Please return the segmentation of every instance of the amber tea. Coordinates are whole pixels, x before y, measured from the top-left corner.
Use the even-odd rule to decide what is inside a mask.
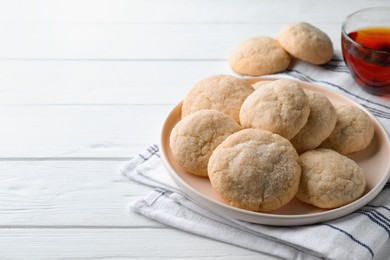
[[[357,83],[370,92],[377,94],[383,94],[390,93],[390,27],[371,27],[347,33],[348,35],[354,42],[349,41],[343,34],[342,48],[345,61]]]
[[[360,10],[353,13],[346,17],[342,25],[342,49],[345,62],[356,82],[365,90],[373,94],[382,95],[390,95],[390,6],[383,6],[381,7],[373,7]]]

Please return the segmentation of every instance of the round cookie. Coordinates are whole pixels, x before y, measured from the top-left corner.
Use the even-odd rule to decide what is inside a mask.
[[[374,136],[374,127],[370,118],[364,111],[359,108],[355,106],[349,105],[341,105],[336,107],[337,117],[337,121],[335,126],[333,130],[329,136],[319,147],[332,149],[342,154],[348,154],[360,151],[366,148],[371,142]]]
[[[317,148],[330,134],[334,128],[337,120],[337,114],[335,109],[333,105],[326,96],[318,92],[307,90],[304,91],[309,100],[310,112],[307,122],[303,128],[290,140],[296,149],[299,154],[303,152]]]
[[[242,129],[232,118],[225,114],[214,110],[200,110],[184,118],[176,124],[172,130],[170,137],[170,147],[174,158],[185,170],[195,175],[202,176],[208,176],[207,171],[207,166],[209,158],[216,147],[231,134]]]
[[[252,86],[244,80],[228,75],[215,75],[197,82],[189,92],[183,101],[182,112],[182,118],[200,110],[209,109],[217,110],[224,113],[232,117],[237,122],[239,122],[239,112],[242,104],[249,94],[251,94],[254,90]]]
[[[303,202],[308,203],[320,208],[334,208],[342,206],[352,202],[357,199],[363,194],[366,184],[365,176],[361,167],[351,159],[332,150],[320,149],[308,151],[300,155],[299,162],[302,168],[302,172],[298,191],[296,197]]]
[[[259,76],[284,71],[289,66],[291,59],[290,55],[282,48],[278,41],[272,38],[264,36],[258,36],[249,39],[239,45],[235,48],[230,56],[229,61],[231,68],[236,72],[243,75]]]
[[[327,34],[316,27],[308,23],[302,22],[300,23],[294,23],[283,27],[281,31],[276,38],[284,49],[293,56],[297,58],[308,62],[314,64],[319,65],[324,64],[331,60],[333,53],[333,45],[331,40]]]
[[[294,148],[289,141],[282,137],[273,133],[259,129],[245,129],[231,135],[217,147],[210,158],[208,168],[209,176],[213,189],[232,206],[255,211],[262,211],[266,212],[276,210],[289,202],[295,195],[297,191],[299,183],[301,170],[298,161],[298,155]]]
[[[250,95],[247,98],[242,105],[240,112],[240,122],[243,127],[250,127],[264,129],[280,135],[288,139],[293,138],[301,129],[306,123],[310,113],[309,102],[307,97],[303,90],[297,82],[285,79],[280,79],[263,85]]]

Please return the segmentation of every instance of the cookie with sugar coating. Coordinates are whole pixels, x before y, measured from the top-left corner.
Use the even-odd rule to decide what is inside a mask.
[[[182,112],[182,118],[200,110],[209,109],[217,110],[224,113],[232,117],[237,122],[239,122],[239,112],[242,104],[249,94],[251,94],[254,90],[252,86],[244,80],[230,75],[215,75],[199,81],[193,86],[183,101]]]
[[[232,206],[254,211],[262,211],[266,212],[275,210],[283,206],[293,199],[297,191],[299,183],[301,171],[298,161],[298,155],[294,148],[288,140],[276,134],[259,129],[245,129],[231,135],[218,146],[210,157],[208,168],[209,176],[213,189]]]
[[[293,56],[297,58],[313,64],[319,65],[324,64],[330,61],[333,55],[333,45],[331,40],[327,34],[318,28],[310,24],[305,22],[299,23],[293,23],[285,26],[279,33],[276,38],[284,49]]]
[[[299,160],[302,170],[299,188],[296,197],[303,202],[311,204],[317,207],[327,209],[339,207],[350,203],[359,198],[364,192],[366,184],[365,176],[362,168],[353,160],[332,150],[319,148],[319,149],[308,151],[300,155]]]
[[[280,79],[263,85],[250,95],[247,98],[242,105],[240,112],[240,122],[243,127],[250,128],[250,127],[263,129],[280,135],[288,139],[293,138],[302,128],[306,124],[310,111],[308,98],[301,87],[298,82],[285,79]]]
[[[331,133],[335,126],[337,119],[337,114],[335,109],[333,105],[326,96],[318,92],[307,90],[304,91],[309,100],[310,112],[307,122],[303,128],[290,140],[296,149],[299,154],[303,152],[317,148]]]
[[[180,120],[174,127],[170,135],[170,147],[174,158],[185,170],[195,175],[202,176],[208,176],[207,171],[207,166],[209,158],[216,147],[231,134],[242,129],[231,117],[221,112],[214,110],[200,110]]]
[[[374,126],[370,118],[363,110],[356,106],[348,105],[340,105],[336,107],[337,117],[337,121],[335,126],[333,130],[329,136],[319,147],[325,148],[332,149],[342,154],[348,154],[360,151],[366,149],[373,139],[374,135]]]
[[[229,58],[229,63],[232,69],[236,72],[243,75],[257,76],[270,74],[283,71],[289,66],[291,59],[290,55],[283,49],[279,42],[272,38],[264,36],[257,36],[247,40],[238,45],[232,52]]]

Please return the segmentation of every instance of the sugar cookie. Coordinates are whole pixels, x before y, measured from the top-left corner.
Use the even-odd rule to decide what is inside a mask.
[[[317,148],[330,134],[334,128],[337,120],[337,114],[335,109],[333,105],[326,96],[318,92],[307,90],[304,91],[309,100],[310,112],[307,122],[303,128],[290,140],[296,149],[298,153]]]
[[[229,116],[221,112],[213,110],[200,110],[184,118],[176,124],[171,133],[170,138],[170,145],[172,153],[175,159],[184,169],[193,174],[200,176],[207,176],[207,166],[209,158],[214,149],[226,138],[231,134],[242,129],[241,127]]]
[[[258,36],[249,39],[237,46],[233,51],[229,59],[229,63],[232,69],[236,72],[243,75],[259,76],[284,71],[289,66],[291,59],[290,55],[283,49],[279,42],[272,38],[264,36]]]
[[[242,104],[249,94],[251,94],[254,90],[252,86],[244,80],[230,75],[215,75],[197,82],[189,92],[183,101],[182,112],[182,118],[194,112],[205,109],[211,109],[220,111],[232,117],[237,122],[239,122],[239,112]]]
[[[295,195],[297,191],[300,177],[301,170],[298,161],[298,155],[294,148],[288,140],[278,135],[259,129],[246,129],[233,134],[223,141],[215,150],[210,158],[208,168],[209,176],[212,186],[220,196],[226,200],[230,205],[248,210],[259,211],[272,211],[277,209],[288,203]]]
[[[360,151],[366,148],[371,142],[374,136],[374,127],[372,122],[370,118],[364,111],[359,108],[355,106],[349,105],[341,105],[336,107],[337,117],[337,121],[335,127],[329,136],[319,147],[332,149],[342,154],[348,154]]]
[[[283,136],[288,139],[290,139],[296,135],[306,123],[309,116],[310,111],[308,98],[299,84],[295,81],[284,79],[280,79],[263,85],[250,95],[247,98],[242,105],[240,112],[240,122],[243,127],[250,127],[264,129]]]
[[[327,34],[316,27],[308,23],[303,22],[299,23],[294,23],[283,27],[281,31],[276,38],[279,42],[282,47],[293,56],[297,58],[308,62],[314,64],[319,65],[324,64],[331,60],[333,53],[333,45],[331,40]]]
[[[302,168],[302,171],[297,198],[302,201],[311,204],[320,208],[334,208],[342,206],[352,202],[357,199],[363,194],[366,184],[365,176],[361,167],[351,159],[332,150],[320,149],[308,151],[300,155],[299,162]]]

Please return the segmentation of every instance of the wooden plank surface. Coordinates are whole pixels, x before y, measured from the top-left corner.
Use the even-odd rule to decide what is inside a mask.
[[[0,255],[4,255],[11,259],[55,259],[59,258],[64,259],[200,259],[204,260],[219,259],[251,259],[249,260],[259,259],[258,253],[205,238],[186,233],[178,230],[162,228],[156,229],[145,228],[139,229],[135,228],[123,229],[109,229],[105,228],[93,229],[61,228],[55,229],[22,229],[15,228],[11,229],[3,229],[0,233],[0,244],[8,246],[2,248]],[[265,255],[260,258],[266,260],[278,259],[274,257]],[[181,242],[178,243],[177,237],[181,237]],[[203,250],[208,247],[212,250]]]
[[[353,11],[366,7],[388,4],[388,0],[331,1],[312,0],[284,1],[184,0],[68,0],[0,1],[0,259],[57,259],[61,258],[120,259],[277,259],[270,256],[200,237],[165,226],[128,210],[128,205],[148,193],[152,188],[130,181],[116,171],[124,161],[143,151],[145,147],[153,143],[159,143],[161,127],[170,110],[182,99],[195,82],[205,77],[220,73],[233,74],[227,62],[230,51],[241,41],[256,35],[275,36],[282,26],[291,22],[304,21],[311,22],[329,34],[336,49],[340,49],[340,29],[343,18]]]
[[[92,105],[88,106],[80,105],[59,106],[41,105],[13,106],[0,106],[0,148],[0,156],[3,160],[13,158],[76,158],[129,158],[143,151],[148,145],[160,143],[160,134],[164,120],[173,106],[169,105]]]
[[[186,0],[164,0],[160,1],[146,0],[141,1],[133,0],[88,0],[80,1],[76,0],[60,1],[43,0],[37,1],[21,0],[17,1],[3,1],[0,6],[0,22],[16,21],[20,23],[43,22],[96,23],[151,23],[222,23],[270,23],[291,22],[302,16],[311,22],[335,22],[340,23],[343,17],[356,10],[370,6],[381,6],[389,4],[387,0],[359,0],[349,1],[329,0],[325,2],[321,0],[306,0],[292,1],[278,0],[268,1],[246,0],[238,2],[231,0],[215,0],[211,1],[205,0],[196,1]]]
[[[18,24],[11,26],[7,24],[0,24],[0,33],[2,37],[0,44],[0,59],[23,59],[98,60],[149,60],[153,61],[160,60],[226,60],[231,50],[239,43],[253,36],[261,35],[275,37],[285,23],[271,24],[151,24],[40,24],[32,23],[30,24]],[[341,28],[339,23],[313,23],[329,34],[335,46],[340,50],[340,32]]]
[[[152,227],[161,228],[162,225],[132,212],[128,208],[129,204],[145,195],[153,189],[149,186],[141,185],[118,173],[118,169],[124,162],[124,160],[70,160],[28,161],[19,160],[15,161],[0,161],[0,216],[0,228],[31,228],[35,227],[44,228],[50,228],[59,227],[63,228],[82,227],[86,228],[99,227],[111,228]]]
[[[0,104],[25,105],[65,105],[73,104],[84,105],[96,104],[109,105],[128,104],[141,105],[140,109],[145,105],[160,105],[164,104],[174,105],[184,98],[191,87],[199,80],[215,74],[232,74],[226,61],[99,61],[79,61],[75,60],[65,61],[53,60],[37,61],[33,60],[21,61],[10,61],[0,60],[0,70],[7,73],[0,73]]]

